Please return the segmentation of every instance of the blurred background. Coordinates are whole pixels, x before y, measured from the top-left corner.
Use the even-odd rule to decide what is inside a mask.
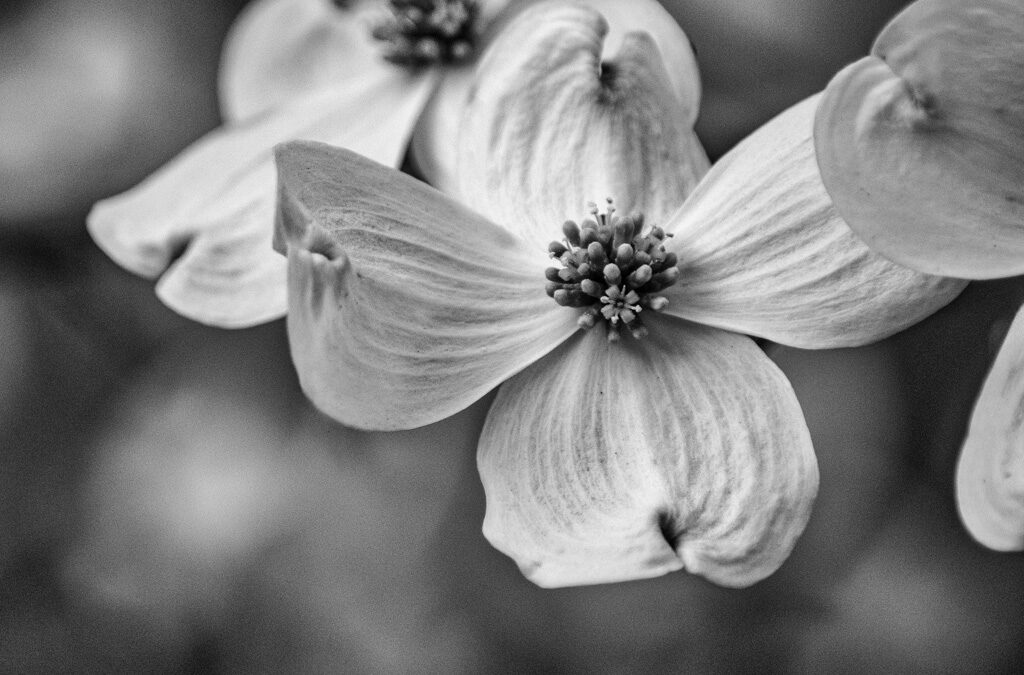
[[[971,403],[1024,292],[1021,279],[973,284],[954,304],[912,330],[870,348],[816,352],[781,349],[774,356],[792,381],[805,410],[821,468],[821,491],[811,525],[779,573],[748,590],[724,590],[682,573],[637,583],[546,591],[534,587],[480,535],[484,497],[475,471],[474,446],[489,400],[425,429],[388,435],[350,431],[321,416],[302,397],[290,364],[283,322],[241,331],[213,330],[179,318],[156,301],[151,283],[123,271],[101,254],[85,232],[84,218],[92,202],[130,187],[218,122],[215,85],[219,48],[244,0],[19,0],[0,7],[0,673],[165,673],[304,672],[398,673],[581,672],[591,673],[880,672],[1007,673],[1024,671],[1024,556],[991,553],[974,544],[957,521],[951,479]],[[665,3],[694,42],[706,84],[698,131],[713,158],[780,110],[823,87],[838,68],[866,53],[877,30],[906,3],[893,0],[672,0]]]

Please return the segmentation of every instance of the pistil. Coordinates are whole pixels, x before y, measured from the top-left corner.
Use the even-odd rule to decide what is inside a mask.
[[[581,328],[588,329],[604,320],[609,341],[619,341],[621,328],[625,327],[634,338],[641,338],[648,333],[640,315],[645,311],[662,311],[669,300],[659,292],[675,283],[679,275],[677,255],[665,250],[665,240],[672,236],[656,225],[645,230],[643,215],[621,217],[616,215],[613,200],[608,197],[606,212],[600,214],[595,203],[589,204],[590,217],[578,224],[574,221],[566,221],[562,228],[564,239],[549,244],[549,255],[561,263],[561,267],[548,267],[545,273],[547,280],[546,291],[559,305],[583,309],[578,321]]]

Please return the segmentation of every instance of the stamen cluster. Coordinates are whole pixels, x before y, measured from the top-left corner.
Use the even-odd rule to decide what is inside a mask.
[[[386,43],[384,58],[391,62],[404,66],[417,67],[443,62],[453,62],[465,59],[473,53],[476,40],[476,26],[479,8],[476,0],[390,0],[391,16],[373,28],[373,37]]]
[[[612,198],[608,198],[606,213],[600,214],[595,203],[588,204],[591,217],[578,224],[574,221],[566,221],[562,229],[565,239],[551,242],[548,253],[563,266],[546,268],[546,293],[560,305],[585,309],[579,319],[579,325],[586,329],[593,327],[600,317],[605,321],[609,342],[620,340],[619,327],[625,325],[635,339],[648,334],[639,314],[644,310],[661,311],[668,303],[668,299],[656,293],[676,283],[679,276],[677,255],[665,250],[664,242],[669,236],[661,227],[653,226],[644,231],[643,214],[624,217],[616,216]]]

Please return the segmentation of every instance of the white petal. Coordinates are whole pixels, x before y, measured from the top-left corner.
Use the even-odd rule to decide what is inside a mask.
[[[543,244],[558,236],[562,221],[586,216],[586,203],[613,196],[622,210],[643,212],[651,219],[663,218],[679,206],[707,168],[707,160],[692,131],[689,116],[674,97],[662,57],[652,39],[642,32],[625,35],[615,59],[601,63],[601,52],[608,26],[598,13],[582,4],[542,3],[524,11],[499,35],[477,69],[475,85],[463,114],[458,144],[458,193],[460,200],[514,231]]]
[[[541,586],[579,585],[651,577],[682,568],[725,586],[747,586],[769,575],[782,564],[806,524],[819,480],[809,434],[793,391],[783,375],[748,338],[663,317],[652,318],[649,338],[609,343],[600,327],[572,340],[500,387],[480,440],[478,462],[487,498],[484,534],[498,548],[515,559],[526,576]]]
[[[354,3],[352,9],[340,9],[329,0],[256,0],[244,9],[228,34],[223,51],[219,76],[219,86],[222,112],[227,119],[239,122],[324,88],[358,89],[361,81],[373,74],[382,77],[396,68],[382,58],[379,44],[371,36],[373,10],[372,3]]]
[[[1019,0],[930,0],[915,2],[882,31],[869,56],[847,67],[830,82],[819,110],[815,136],[824,181],[840,213],[871,247],[896,261],[926,272],[969,278],[994,278],[1024,273],[1024,7]]]
[[[986,380],[975,407],[957,469],[957,495],[960,514],[968,530],[979,542],[992,549],[1003,551],[1024,551],[1024,307],[1018,313]]]
[[[329,91],[313,95],[253,121],[219,128],[194,144],[134,189],[96,204],[89,216],[87,227],[99,246],[121,266],[146,277],[161,276],[160,296],[179,313],[199,321],[227,327],[253,325],[285,314],[285,262],[271,248],[275,197],[274,144],[296,138],[321,140],[353,148],[380,161],[395,164],[401,161],[411,128],[431,88],[431,79],[395,73],[386,79],[366,79],[357,91]]]
[[[598,11],[607,21],[608,31],[599,54],[603,59],[614,59],[622,47],[624,38],[628,33],[643,32],[649,34],[665,62],[669,87],[677,99],[671,110],[688,132],[697,118],[701,94],[700,76],[692,48],[684,32],[660,4],[651,0],[585,0],[582,4]],[[458,187],[457,153],[452,141],[460,135],[463,123],[461,113],[473,82],[473,71],[469,67],[459,70],[449,70],[438,91],[425,109],[413,137],[413,151],[418,167],[429,182],[445,192],[456,194]],[[531,3],[522,2],[513,4],[488,29],[481,44],[488,45],[501,27]],[[525,51],[523,44],[511,39],[503,39],[500,46],[489,49],[499,54],[490,58],[501,61]],[[543,38],[539,31],[544,22],[531,19],[530,40]],[[697,154],[700,147],[694,137],[692,153]],[[690,160],[702,164],[703,156]],[[522,84],[514,81],[505,84],[511,85]]]
[[[322,144],[294,143],[279,148],[280,200],[278,241],[287,242],[289,263],[289,301],[288,326],[292,354],[304,391],[322,410],[349,426],[382,430],[411,428],[437,421],[463,409],[501,382],[539,358],[577,330],[577,313],[556,305],[544,292],[546,253],[528,245],[421,182],[355,154]]]
[[[951,301],[963,289],[965,282],[922,274],[893,263],[872,252],[838,216],[820,179],[811,136],[817,96],[795,105],[754,133],[716,164],[682,209],[673,216],[667,228],[676,233],[671,245],[679,257],[680,281],[664,293],[671,300],[666,311],[677,316],[798,347],[815,348],[854,346],[873,342],[914,324]]]

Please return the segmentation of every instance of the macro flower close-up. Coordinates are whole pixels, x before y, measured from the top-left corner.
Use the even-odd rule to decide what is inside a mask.
[[[0,430],[0,673],[646,673],[1024,673],[1024,187],[1024,5],[1016,0],[164,0],[21,0],[0,5],[0,184]]]
[[[798,104],[743,141],[693,187],[693,148],[673,162],[656,161],[691,142],[670,96],[660,95],[660,108],[643,101],[667,87],[664,67],[648,36],[628,34],[620,52],[602,60],[601,39],[607,26],[599,14],[581,5],[547,3],[525,13],[496,40],[478,68],[459,146],[460,195],[480,216],[421,183],[348,152],[308,143],[285,144],[278,152],[280,202],[278,241],[288,252],[290,296],[288,323],[292,355],[305,391],[320,408],[348,426],[386,430],[418,427],[452,415],[501,384],[480,439],[478,461],[488,500],[485,534],[541,586],[593,583],[651,576],[682,568],[729,586],[749,586],[782,564],[807,520],[817,488],[816,462],[800,409],[785,378],[748,335],[803,348],[831,348],[870,344],[908,327],[954,299],[965,282],[913,272],[871,252],[837,215],[817,173],[812,135],[817,96]],[[560,226],[594,194],[616,194],[603,215],[593,206],[589,219]],[[574,114],[573,135],[563,125]]]

